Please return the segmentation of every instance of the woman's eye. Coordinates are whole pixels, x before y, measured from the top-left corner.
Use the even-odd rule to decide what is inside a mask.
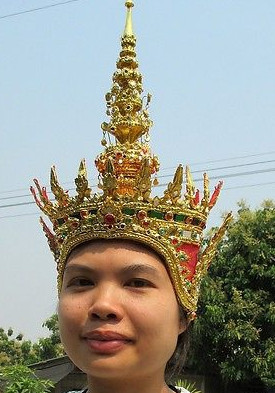
[[[70,281],[68,286],[75,287],[79,287],[92,286],[95,284],[90,279],[82,278],[75,278]]]
[[[129,280],[126,284],[126,286],[136,288],[143,288],[148,287],[150,286],[150,282],[144,279],[140,279],[136,278],[138,279],[133,279]]]

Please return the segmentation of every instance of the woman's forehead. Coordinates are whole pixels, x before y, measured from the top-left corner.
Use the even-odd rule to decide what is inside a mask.
[[[148,246],[144,244],[129,240],[118,239],[112,240],[99,239],[83,243],[74,248],[68,258],[67,262],[68,262],[78,256],[89,253],[94,254],[101,254],[105,252],[115,251],[115,253],[121,253],[134,252],[142,254],[145,256],[147,255],[156,259],[164,264],[165,264],[162,256],[161,256],[154,250]]]

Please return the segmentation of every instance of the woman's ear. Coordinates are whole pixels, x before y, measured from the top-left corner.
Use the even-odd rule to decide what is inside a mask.
[[[188,323],[186,319],[181,318],[179,322],[179,333],[178,333],[179,335],[185,331],[186,331],[187,327],[188,327]]]
[[[179,306],[179,336],[182,333],[187,330],[189,323],[187,317],[186,311],[181,307],[183,306]]]

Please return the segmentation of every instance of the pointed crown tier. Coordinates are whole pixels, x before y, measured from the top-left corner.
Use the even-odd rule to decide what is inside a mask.
[[[70,252],[79,244],[96,239],[122,239],[135,241],[149,246],[162,256],[165,262],[178,298],[191,320],[196,310],[201,280],[205,275],[218,243],[224,234],[231,215],[226,216],[223,224],[205,249],[201,252],[202,234],[210,211],[216,202],[222,185],[221,181],[210,196],[208,176],[204,173],[204,188],[202,198],[194,186],[189,168],[184,169],[181,165],[177,168],[173,179],[168,185],[162,196],[152,196],[152,188],[154,184],[154,178],[159,169],[159,162],[157,157],[151,154],[149,144],[149,130],[152,124],[148,114],[149,94],[143,109],[142,88],[142,77],[138,69],[135,50],[136,39],[133,33],[131,12],[133,5],[133,1],[126,1],[127,10],[126,24],[121,44],[122,48],[117,64],[117,70],[114,74],[112,90],[106,95],[107,111],[110,121],[102,124],[104,151],[96,158],[95,163],[99,173],[99,183],[100,193],[92,193],[89,185],[85,161],[81,162],[78,174],[75,180],[76,194],[72,197],[62,188],[57,178],[55,167],[51,169],[50,184],[56,201],[51,201],[45,187],[41,187],[36,179],[34,180],[36,188],[31,187],[31,191],[38,206],[51,221],[53,231],[41,217],[41,222],[57,264],[59,291],[61,287],[65,265]],[[111,144],[112,135],[116,140]]]

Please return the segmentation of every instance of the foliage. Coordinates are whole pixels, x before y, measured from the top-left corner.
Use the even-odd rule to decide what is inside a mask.
[[[14,336],[14,332],[11,328],[6,332],[0,327],[0,366],[24,363],[31,363],[37,361],[37,357],[33,350],[31,341],[23,339],[23,335],[21,334]]]
[[[275,386],[275,250],[275,204],[271,201],[265,201],[259,210],[252,211],[245,204],[241,202],[238,215],[229,229],[227,238],[221,244],[217,255],[211,266],[209,276],[203,281],[199,313],[199,317],[194,325],[193,336],[193,350],[190,363],[199,371],[205,373],[218,373],[227,382],[237,382],[248,383],[259,380],[266,386]]]
[[[25,340],[21,333],[15,336],[13,331],[11,328],[6,332],[0,327],[0,366],[4,366],[20,364],[31,364],[57,357],[62,356],[64,353],[62,345],[60,341],[59,334],[57,315],[53,315],[44,322],[43,326],[47,327],[50,332],[49,337],[39,339],[36,343],[33,343],[29,340]]]
[[[38,379],[34,374],[28,367],[20,365],[15,366],[11,366],[3,367],[0,370],[0,375],[1,379],[5,381],[5,388],[4,393],[48,393],[54,385],[49,381]]]
[[[59,333],[58,318],[56,313],[48,319],[43,323],[43,327],[46,327],[51,333],[49,337],[39,339],[38,342],[33,345],[33,348],[39,360],[39,361],[46,360],[62,356],[64,355],[64,351],[60,339]]]
[[[178,381],[177,379],[176,386],[178,387],[182,387],[189,391],[191,393],[201,393],[201,391],[196,389],[195,383],[188,382],[188,381],[183,379],[179,379]]]

